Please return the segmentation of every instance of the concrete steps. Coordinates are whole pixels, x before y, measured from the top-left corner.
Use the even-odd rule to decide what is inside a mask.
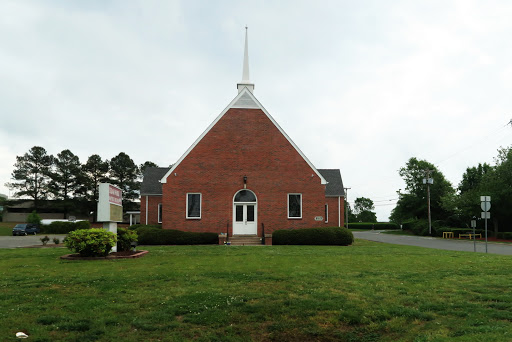
[[[230,236],[228,241],[232,244],[230,245],[245,246],[257,246],[262,244],[261,239],[260,237],[253,235],[236,235],[234,236]]]

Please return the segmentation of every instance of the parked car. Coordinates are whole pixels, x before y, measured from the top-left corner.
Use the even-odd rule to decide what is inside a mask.
[[[18,224],[13,228],[12,233],[13,236],[20,235],[26,235],[31,234],[35,235],[40,232],[40,230],[39,226],[35,224],[26,223],[24,224]]]

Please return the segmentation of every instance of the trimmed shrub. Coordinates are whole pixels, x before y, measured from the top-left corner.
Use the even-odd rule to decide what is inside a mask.
[[[65,238],[64,242],[67,248],[73,250],[74,252],[86,257],[99,257],[106,256],[111,252],[112,247],[116,245],[117,238],[113,233],[100,228],[94,228],[90,229],[80,229],[70,232],[68,236]]]
[[[117,231],[117,247],[118,251],[129,251],[131,248],[131,244],[132,242],[136,242],[138,241],[138,237],[137,232],[133,230],[129,230],[125,228],[118,228]]]
[[[151,228],[155,228],[162,229],[162,225],[161,224],[155,225],[149,225],[139,224],[135,224],[128,227],[129,230],[138,230],[140,228],[147,227]]]
[[[73,231],[81,229],[90,229],[90,222],[88,221],[69,222],[63,221],[56,221],[46,225],[41,226],[41,233],[50,234],[67,234]]]
[[[346,246],[352,244],[354,240],[352,232],[345,228],[335,227],[324,227],[320,228],[292,229],[274,231],[272,235],[272,245],[337,245]]]
[[[360,222],[350,223],[349,221],[349,228],[352,229],[373,229],[377,230],[396,229],[400,229],[399,225],[393,222],[382,222],[372,223]]]
[[[165,229],[143,226],[136,229],[139,244],[146,245],[186,245],[209,244],[218,244],[218,233],[207,233],[187,232],[176,230]]]

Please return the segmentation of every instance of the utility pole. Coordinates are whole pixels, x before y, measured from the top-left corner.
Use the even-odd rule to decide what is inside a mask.
[[[427,177],[423,179],[423,184],[427,184],[427,195],[428,215],[429,233],[430,237],[432,235],[431,226],[431,219],[430,200],[430,184],[433,184],[433,178],[430,177],[430,174],[435,171],[434,170],[426,169],[424,170],[425,174],[425,177]]]
[[[345,209],[346,222],[346,226],[347,230],[349,228],[348,225],[349,225],[348,220],[348,211],[349,207],[348,198],[348,190],[352,188],[344,188],[345,195],[346,211]]]

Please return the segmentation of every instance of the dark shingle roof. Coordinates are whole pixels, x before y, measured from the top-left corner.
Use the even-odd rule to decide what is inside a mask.
[[[340,171],[339,169],[317,169],[320,174],[325,178],[328,183],[326,186],[325,194],[327,197],[332,196],[336,197],[341,196],[345,196],[343,184]]]
[[[161,178],[165,175],[170,168],[168,167],[149,167],[145,169],[142,182],[140,191],[141,195],[162,195],[162,185],[160,182]]]
[[[141,188],[141,195],[162,195],[162,185],[160,182],[161,178],[165,175],[170,168],[168,167],[160,168],[162,167],[147,167],[144,173]],[[343,183],[339,169],[317,169],[320,174],[325,178],[328,183],[326,186],[325,195],[337,197],[340,196],[344,196]]]

